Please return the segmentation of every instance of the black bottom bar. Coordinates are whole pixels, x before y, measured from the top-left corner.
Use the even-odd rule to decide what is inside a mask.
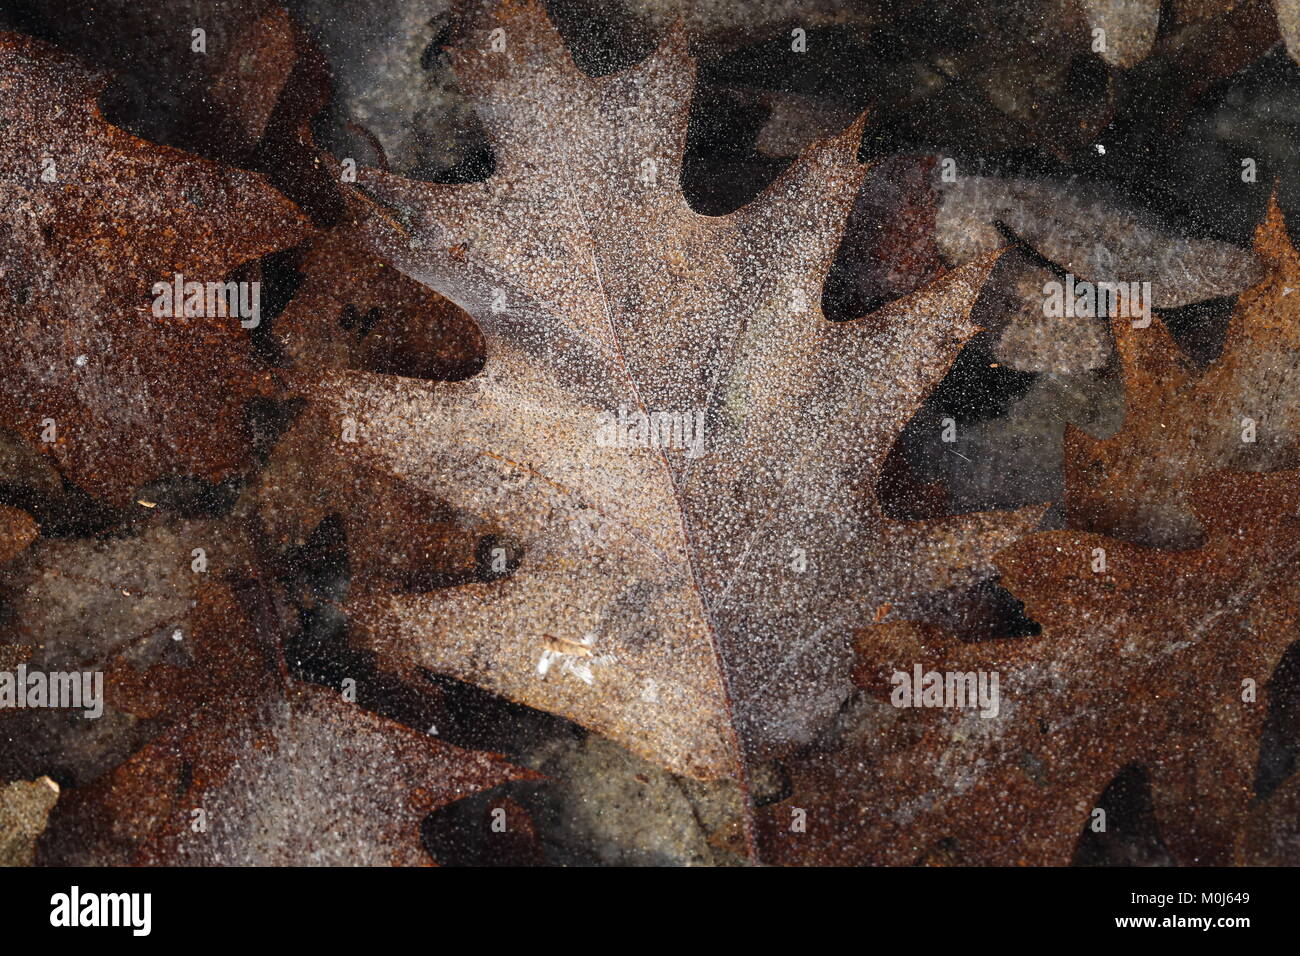
[[[718,870],[681,873],[641,870],[430,870],[111,870],[41,869],[0,871],[0,908],[6,940],[19,944],[29,937],[83,943],[91,938],[214,944],[259,941],[337,945],[352,940],[373,943],[396,932],[422,934],[433,946],[485,932],[495,949],[517,932],[521,941],[566,938],[586,946],[607,933],[611,920],[626,933],[687,934],[694,945],[713,928],[731,940],[786,931],[806,936],[848,932],[868,946],[894,940],[926,945],[962,942],[973,946],[1011,939],[1143,938],[1195,934],[1226,944],[1258,928],[1279,932],[1294,920],[1294,870],[1238,869],[1074,869]],[[70,924],[75,885],[78,923],[117,921],[117,926],[52,925],[52,920]],[[98,895],[148,893],[148,936],[135,936],[144,921],[144,898]]]

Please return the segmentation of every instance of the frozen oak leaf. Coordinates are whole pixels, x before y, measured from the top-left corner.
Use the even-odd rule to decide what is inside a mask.
[[[681,773],[709,777],[738,774],[743,762],[803,741],[846,697],[851,620],[884,603],[923,616],[935,591],[964,588],[992,572],[988,555],[1033,524],[1036,515],[976,515],[904,525],[886,519],[874,497],[874,484],[893,441],[974,330],[965,317],[997,255],[988,256],[864,320],[834,325],[819,314],[820,290],[863,171],[854,161],[859,128],[812,148],[753,203],[724,218],[697,215],[686,204],[678,183],[693,77],[679,36],[631,70],[595,80],[580,73],[538,4],[506,1],[486,7],[465,29],[454,63],[497,146],[496,173],[487,183],[433,186],[367,170],[363,184],[396,210],[396,220],[377,213],[366,225],[374,248],[399,269],[457,301],[483,325],[489,359],[484,372],[464,382],[442,384],[347,372],[301,377],[303,390],[335,421],[352,420],[355,443],[337,442],[337,454],[427,490],[470,520],[498,522],[523,543],[523,563],[512,577],[415,595],[357,594],[349,608],[369,644],[388,659],[440,671],[582,723]],[[636,415],[656,415],[656,448],[619,423]],[[504,52],[491,51],[496,29],[504,30]]]
[[[1300,474],[1263,475],[1221,473],[1202,479],[1192,500],[1208,531],[1205,546],[1197,551],[1158,551],[1086,533],[1060,530],[1027,536],[997,557],[1003,583],[1044,628],[1038,637],[962,645],[901,624],[885,625],[862,637],[869,665],[860,680],[879,700],[867,700],[856,736],[846,732],[840,746],[811,749],[786,762],[794,795],[766,810],[760,824],[764,848],[770,859],[788,862],[912,864],[939,850],[961,863],[985,865],[1067,865],[1108,784],[1126,767],[1140,764],[1150,781],[1154,813],[1162,839],[1181,864],[1227,864],[1250,807],[1260,736],[1269,707],[1269,679],[1294,639],[1300,596],[1294,569],[1300,550]],[[894,707],[888,701],[900,691],[892,673],[918,669],[940,673],[939,703],[960,686],[946,676],[970,674],[975,693],[998,677],[995,714],[975,706]],[[803,831],[790,827],[794,808],[805,811]],[[1106,570],[1094,572],[1097,547],[1105,550]]]
[[[0,331],[8,345],[0,382],[0,421],[49,454],[79,487],[122,506],[142,484],[167,475],[190,474],[218,481],[244,466],[249,450],[243,408],[248,399],[271,388],[270,378],[257,367],[241,316],[216,313],[218,296],[204,294],[203,315],[155,316],[155,282],[224,283],[236,267],[298,241],[304,225],[293,206],[257,177],[140,140],[106,122],[95,101],[107,78],[37,40],[6,33],[0,39],[0,183]],[[244,288],[250,307],[254,290]]]
[[[176,0],[163,4],[128,0],[67,0],[56,9],[31,5],[24,20],[28,30],[79,56],[112,70],[116,76],[103,94],[107,111],[140,136],[208,156],[228,159],[243,155],[264,133],[295,64],[295,32],[288,12],[272,0]],[[196,52],[194,29],[202,29],[203,53]]]
[[[1198,476],[1222,468],[1263,471],[1300,466],[1300,288],[1300,258],[1292,244],[1275,200],[1255,236],[1255,252],[1269,268],[1268,274],[1239,297],[1220,356],[1203,372],[1197,373],[1157,317],[1148,328],[1133,328],[1129,319],[1114,319],[1113,329],[1124,368],[1126,415],[1122,430],[1107,440],[1095,440],[1074,428],[1066,429],[1066,509],[1072,526],[1159,546],[1185,547],[1195,544],[1200,527],[1186,501],[1188,484]]]
[[[509,765],[491,754],[465,751],[345,702],[337,692],[291,681],[283,692],[273,689],[251,701],[215,703],[169,731],[95,785],[75,791],[57,810],[38,853],[46,864],[147,865],[419,865],[431,862],[420,841],[420,822],[428,812],[471,794],[515,780],[540,779],[537,773]]]

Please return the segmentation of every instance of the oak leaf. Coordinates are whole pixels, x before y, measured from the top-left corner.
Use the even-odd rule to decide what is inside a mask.
[[[288,12],[272,0],[182,0],[162,6],[130,0],[68,0],[55,8],[30,3],[23,23],[29,31],[90,62],[100,63],[115,74],[101,96],[105,111],[113,122],[144,138],[224,161],[247,159],[248,150],[262,138],[295,66],[296,32]],[[195,29],[202,29],[202,51],[197,51]]]
[[[580,73],[538,3],[505,1],[484,7],[465,27],[452,61],[496,145],[496,174],[486,182],[457,186],[418,183],[368,169],[359,181],[394,212],[376,212],[362,226],[378,255],[468,310],[483,328],[489,358],[484,372],[464,382],[439,384],[352,372],[298,376],[298,385],[328,420],[353,422],[356,442],[334,438],[337,455],[446,500],[467,528],[502,526],[523,544],[524,562],[512,577],[415,595],[375,592],[352,595],[348,609],[366,644],[390,661],[445,673],[587,725],[678,772],[709,778],[741,774],[742,764],[806,740],[848,694],[849,632],[854,617],[884,604],[923,617],[936,593],[968,587],[992,572],[988,555],[1034,524],[1036,513],[975,515],[908,524],[885,518],[873,490],[893,441],[974,330],[965,317],[997,255],[987,256],[863,320],[825,322],[818,306],[823,281],[864,170],[854,162],[861,127],[810,148],[756,200],[728,216],[703,217],[689,208],[678,186],[693,76],[680,33],[637,67],[596,80]],[[621,415],[678,415],[678,447],[620,447],[637,436],[612,434]],[[492,52],[494,29],[504,30],[504,52]]]
[[[215,698],[254,692],[271,668],[271,653],[259,635],[254,580],[260,574],[247,533],[235,522],[207,520],[165,521],[156,518],[132,533],[97,539],[44,538],[0,571],[0,603],[3,607],[0,660],[10,658],[36,672],[102,672],[103,714],[88,720],[82,710],[50,708],[0,709],[0,773],[26,776],[45,771],[74,786],[85,783],[121,761],[169,722],[176,721]]]
[[[480,536],[457,528],[448,505],[374,470],[346,471],[336,451],[342,424],[310,407],[298,413],[292,432],[278,443],[246,495],[248,512],[255,512],[272,545],[285,556],[304,548],[325,517],[341,515],[352,578],[360,585],[372,577],[402,588],[461,583],[474,577],[477,562],[475,547]],[[336,228],[304,247],[296,267],[304,277],[290,304],[276,318],[274,330],[284,363],[295,369],[349,369],[433,380],[460,380],[483,367],[483,340],[472,320],[459,307],[376,258],[347,230]]]
[[[78,486],[122,506],[134,489],[159,477],[183,473],[220,481],[245,465],[250,449],[244,418],[245,401],[272,388],[270,377],[259,368],[239,316],[156,317],[154,283],[172,283],[177,273],[194,282],[225,282],[236,267],[297,241],[305,227],[294,207],[257,177],[140,140],[105,122],[95,99],[108,79],[39,41],[9,33],[0,37],[0,123],[28,133],[0,139],[0,201],[7,213],[0,227],[0,328],[9,344],[0,393],[0,422],[50,454]]]
[[[338,518],[348,563],[350,588],[382,587],[413,592],[500,576],[517,566],[517,548],[490,526],[464,527],[455,509],[435,495],[392,476],[382,468],[352,463],[339,454],[341,431],[338,417],[313,404],[302,411],[290,432],[279,442],[251,488],[247,503],[254,509],[266,536],[290,567],[324,543],[331,527],[326,519]],[[493,576],[491,549],[502,546],[507,554]]]
[[[1139,210],[1117,204],[1078,180],[1066,183],[962,174],[953,183],[940,183],[942,198],[934,224],[939,246],[949,264],[963,264],[1004,245],[1003,230],[1008,230],[1061,270],[1087,282],[1150,282],[1151,304],[1157,308],[1173,308],[1240,292],[1260,278],[1260,266],[1250,253],[1230,243],[1193,237]]]
[[[419,841],[424,814],[468,794],[537,775],[510,767],[491,755],[463,751],[345,701],[339,692],[286,681],[274,588],[243,523],[235,520],[178,520],[160,513],[128,536],[39,541],[8,566],[0,583],[10,646],[29,651],[23,662],[35,670],[104,672],[103,715],[88,721],[80,711],[45,709],[0,712],[0,730],[7,739],[0,768],[5,774],[43,766],[76,785],[43,836],[42,862],[113,864],[416,864],[430,862]],[[211,828],[193,828],[201,809]]]
[[[1268,680],[1295,637],[1300,601],[1294,569],[1300,550],[1300,486],[1295,472],[1269,475],[1216,474],[1198,482],[1192,504],[1208,529],[1204,548],[1182,552],[1159,551],[1083,532],[1057,531],[1029,535],[997,556],[1002,581],[1044,628],[1038,637],[964,645],[902,622],[862,635],[869,665],[859,677],[880,699],[841,746],[809,751],[788,763],[794,796],[768,810],[761,829],[769,857],[790,862],[911,864],[938,850],[968,865],[1066,865],[1110,780],[1134,763],[1149,775],[1156,819],[1168,849],[1183,864],[1227,864],[1251,804],[1258,744],[1268,709]],[[997,716],[985,717],[971,709],[889,707],[892,673],[912,674],[918,664],[923,672],[999,674]],[[791,809],[806,811],[807,832],[791,832]],[[1105,570],[1095,571],[1098,548],[1104,549]]]
[[[291,681],[282,690],[272,687],[248,701],[218,701],[164,734],[96,784],[75,791],[57,808],[38,851],[41,863],[115,865],[423,865],[431,861],[420,842],[420,820],[432,810],[473,793],[516,780],[539,779],[538,773],[513,767],[491,754],[466,751],[345,702],[337,692]]]
[[[1240,294],[1220,356],[1202,373],[1192,366],[1158,317],[1149,328],[1134,328],[1130,318],[1113,318],[1112,328],[1123,363],[1127,411],[1122,429],[1108,440],[1095,440],[1074,427],[1066,429],[1066,510],[1072,526],[1159,546],[1194,545],[1200,528],[1186,500],[1189,484],[1208,472],[1224,468],[1259,471],[1296,467],[1300,462],[1300,390],[1295,384],[1300,373],[1300,258],[1292,244],[1275,200],[1255,236],[1255,252],[1270,267],[1266,277]]]

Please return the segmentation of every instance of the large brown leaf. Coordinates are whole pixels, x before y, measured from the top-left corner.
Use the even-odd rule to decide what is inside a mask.
[[[1266,476],[1221,473],[1201,481],[1193,501],[1208,530],[1204,548],[1188,552],[1159,551],[1080,532],[1046,532],[1025,538],[997,557],[1003,582],[1044,627],[1037,638],[963,645],[900,624],[863,635],[864,685],[882,700],[860,702],[861,718],[835,745],[809,751],[788,763],[794,796],[768,810],[763,820],[764,847],[773,858],[793,862],[910,864],[937,854],[965,864],[1067,864],[1108,783],[1124,768],[1138,763],[1148,774],[1159,832],[1176,859],[1185,864],[1227,864],[1247,815],[1272,673],[1296,634],[1300,600],[1294,570],[1300,550],[1300,476],[1293,472]],[[986,719],[971,709],[907,709],[890,707],[891,674],[924,670],[999,673],[999,713]],[[1105,548],[1107,571],[1094,573],[1095,548]],[[806,811],[806,833],[791,827],[795,809]],[[1246,680],[1252,681],[1257,695],[1247,700]]]
[[[304,225],[295,208],[255,175],[226,168],[133,137],[105,121],[95,100],[107,79],[41,42],[17,35],[0,35],[0,123],[27,133],[0,138],[0,260],[0,331],[8,344],[1,374],[0,421],[51,455],[70,478],[89,492],[123,505],[137,487],[168,474],[192,474],[219,481],[245,464],[250,448],[244,421],[244,402],[271,387],[270,379],[259,369],[239,317],[158,318],[152,314],[153,286],[181,272],[188,281],[224,281],[237,266],[298,241]]]
[[[466,382],[441,384],[344,371],[299,379],[333,427],[332,443],[354,472],[375,468],[449,503],[467,527],[503,527],[523,543],[523,564],[513,577],[423,594],[358,593],[349,607],[370,645],[390,660],[449,674],[594,728],[678,772],[707,777],[738,774],[744,758],[761,758],[807,739],[847,696],[851,621],[883,605],[924,617],[937,592],[963,590],[992,571],[988,555],[1034,523],[1036,514],[975,515],[908,525],[886,519],[873,495],[892,442],[973,332],[966,315],[997,255],[987,256],[864,320],[834,325],[820,316],[820,289],[864,169],[854,162],[859,128],[811,148],[755,201],[727,217],[704,217],[690,210],[678,185],[693,75],[680,35],[629,71],[594,80],[580,73],[537,3],[491,3],[466,25],[453,62],[496,144],[496,174],[483,184],[433,186],[367,170],[363,184],[395,210],[367,221],[368,237],[380,255],[467,309],[484,328],[487,370]],[[701,415],[705,439],[696,451],[598,445],[598,416],[620,411]],[[490,52],[491,30],[505,30],[505,52]],[[356,423],[356,443],[343,441],[345,418]]]
[[[262,138],[296,63],[296,34],[287,11],[272,0],[178,0],[160,5],[134,0],[66,0],[58,4],[28,3],[23,20],[25,31],[44,37],[65,50],[112,70],[115,76],[102,95],[107,114],[142,137],[218,159],[246,158],[248,149]],[[203,52],[195,52],[193,29],[203,29]]]
[[[243,524],[233,519],[181,521],[160,513],[131,536],[40,541],[9,565],[0,584],[7,636],[30,669],[104,672],[104,715],[88,720],[78,711],[31,709],[0,712],[0,773],[46,768],[75,785],[44,838],[43,862],[111,864],[413,864],[429,862],[420,842],[420,823],[427,812],[471,793],[537,775],[510,767],[491,755],[465,752],[362,709],[340,693],[284,681],[276,606]],[[196,808],[205,812],[206,829],[193,829]],[[203,547],[205,565],[195,565],[194,547]]]

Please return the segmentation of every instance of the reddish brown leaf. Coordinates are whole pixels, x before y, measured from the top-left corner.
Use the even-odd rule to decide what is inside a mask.
[[[255,571],[248,541],[238,525],[211,520],[148,524],[134,535],[101,539],[43,539],[8,566],[0,580],[0,596],[6,613],[0,648],[35,672],[103,672],[104,715],[88,720],[81,711],[48,708],[0,710],[0,732],[6,741],[0,768],[23,776],[56,771],[61,780],[82,784],[120,760],[157,730],[156,721],[175,721],[215,698],[254,695],[274,671],[270,650],[261,644],[244,589]],[[196,549],[202,549],[202,571],[196,571]]]
[[[835,740],[788,762],[795,795],[768,811],[763,821],[766,849],[776,859],[794,862],[909,864],[940,851],[965,864],[1067,864],[1106,786],[1125,767],[1139,763],[1149,776],[1160,835],[1182,864],[1228,863],[1248,808],[1271,674],[1297,633],[1300,597],[1293,571],[1300,552],[1300,476],[1293,472],[1266,476],[1218,474],[1199,483],[1194,504],[1208,531],[1205,547],[1193,552],[1162,552],[1080,532],[1048,532],[1024,538],[997,558],[1003,581],[1044,629],[1038,638],[962,645],[900,625],[864,634],[862,651],[874,666],[862,672],[875,697],[863,697]],[[971,708],[898,709],[886,702],[897,688],[884,675],[915,668],[941,673],[996,672],[999,676],[999,713],[987,719]],[[793,810],[806,811],[806,833],[791,828]],[[1093,572],[1097,548],[1105,549],[1105,571]]]
[[[39,849],[42,863],[67,864],[93,860],[98,865],[419,865],[431,862],[420,841],[420,821],[430,810],[512,780],[539,779],[534,772],[514,767],[491,755],[461,750],[345,702],[337,692],[292,682],[283,696],[275,691],[255,701],[213,704],[149,745],[99,783],[73,792],[57,809]]]
[[[146,139],[165,138],[167,144],[226,160],[243,158],[261,136],[294,66],[296,37],[288,13],[272,0],[173,0],[164,6],[133,0],[65,0],[57,5],[27,4],[32,31],[90,62],[102,63],[116,74],[105,94],[106,111]],[[196,50],[194,30],[202,30],[202,51]]]
[[[1278,206],[1274,201],[1256,234],[1255,251],[1270,268],[1265,278],[1240,295],[1220,357],[1202,373],[1181,351],[1158,318],[1147,328],[1133,328],[1129,318],[1114,318],[1112,328],[1124,366],[1126,414],[1123,428],[1111,438],[1100,442],[1073,428],[1066,430],[1067,511],[1072,526],[1160,546],[1189,546],[1196,542],[1200,527],[1186,500],[1188,487],[1200,476],[1217,469],[1272,470],[1300,465],[1300,391],[1294,386],[1300,371],[1300,259],[1290,241]]]
[[[306,276],[289,306],[276,319],[275,332],[282,342],[288,364],[301,368],[340,368],[439,380],[462,378],[481,367],[483,355],[482,338],[470,317],[453,303],[382,262],[345,230],[335,230],[325,234],[305,249],[298,269]]]
[[[0,140],[0,199],[11,214],[0,229],[0,248],[5,264],[0,280],[0,326],[10,346],[0,401],[0,421],[49,453],[79,486],[120,506],[142,484],[168,474],[194,474],[216,481],[241,469],[249,453],[242,408],[247,399],[270,388],[270,379],[259,370],[238,317],[155,317],[153,284],[172,281],[177,273],[194,282],[224,282],[236,266],[299,240],[304,227],[295,209],[254,175],[228,169],[132,137],[104,121],[95,100],[106,79],[40,42],[16,35],[0,36],[0,117],[7,126],[26,128],[27,135]]]

